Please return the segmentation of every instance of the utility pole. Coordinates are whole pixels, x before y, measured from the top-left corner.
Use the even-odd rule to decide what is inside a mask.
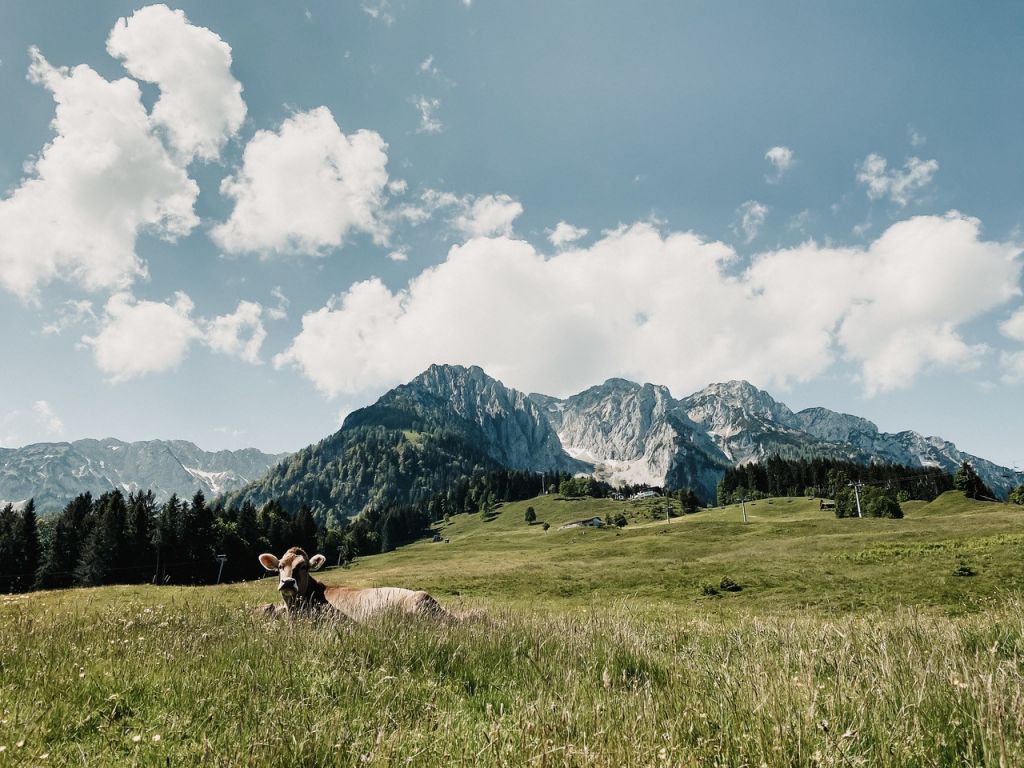
[[[858,518],[862,518],[862,513],[860,501],[859,496],[859,489],[861,486],[861,481],[857,480],[857,481],[848,483],[848,486],[853,487],[855,492],[855,496],[857,509],[857,513]]]
[[[748,524],[748,517],[745,508],[745,502],[749,499],[741,498],[742,518],[744,524]]]
[[[227,560],[226,554],[219,554],[215,556],[217,561],[219,562],[219,568],[217,577],[216,584],[220,584],[224,564]]]

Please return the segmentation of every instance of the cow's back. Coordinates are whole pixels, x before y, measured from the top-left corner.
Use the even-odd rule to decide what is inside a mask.
[[[426,592],[394,587],[364,588],[328,587],[325,592],[326,599],[333,607],[354,619],[361,621],[389,611],[442,618],[448,614],[433,597]]]

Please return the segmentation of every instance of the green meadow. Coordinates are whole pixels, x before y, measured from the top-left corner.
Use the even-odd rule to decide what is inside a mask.
[[[837,519],[815,500],[778,498],[747,503],[748,525],[733,506],[665,520],[659,500],[637,503],[549,496],[500,506],[492,518],[464,514],[439,527],[440,542],[425,541],[320,574],[328,584],[395,585],[428,590],[463,619],[448,625],[390,615],[366,624],[268,620],[251,615],[252,605],[277,599],[274,580],[205,588],[113,587],[0,597],[0,765],[452,766],[1024,766],[1024,510],[1014,505],[975,502],[951,492],[930,503],[909,502],[904,520]],[[571,520],[623,513],[626,527],[560,529]],[[524,522],[527,505],[536,508],[537,525]]]

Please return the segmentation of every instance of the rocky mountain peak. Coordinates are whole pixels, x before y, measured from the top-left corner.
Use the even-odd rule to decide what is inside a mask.
[[[717,432],[728,426],[740,426],[748,420],[769,421],[786,424],[794,417],[789,408],[775,400],[766,392],[745,381],[733,381],[712,384],[682,400],[681,404],[690,419],[712,432]]]
[[[794,415],[792,424],[807,433],[819,439],[837,442],[848,442],[866,435],[873,435],[878,433],[878,428],[874,423],[866,419],[852,415],[835,412],[825,408],[815,407],[802,410]]]

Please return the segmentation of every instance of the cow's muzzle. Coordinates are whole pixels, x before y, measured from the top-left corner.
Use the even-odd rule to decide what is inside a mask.
[[[280,592],[297,592],[297,584],[295,579],[282,579],[279,584],[279,588],[278,588]]]

